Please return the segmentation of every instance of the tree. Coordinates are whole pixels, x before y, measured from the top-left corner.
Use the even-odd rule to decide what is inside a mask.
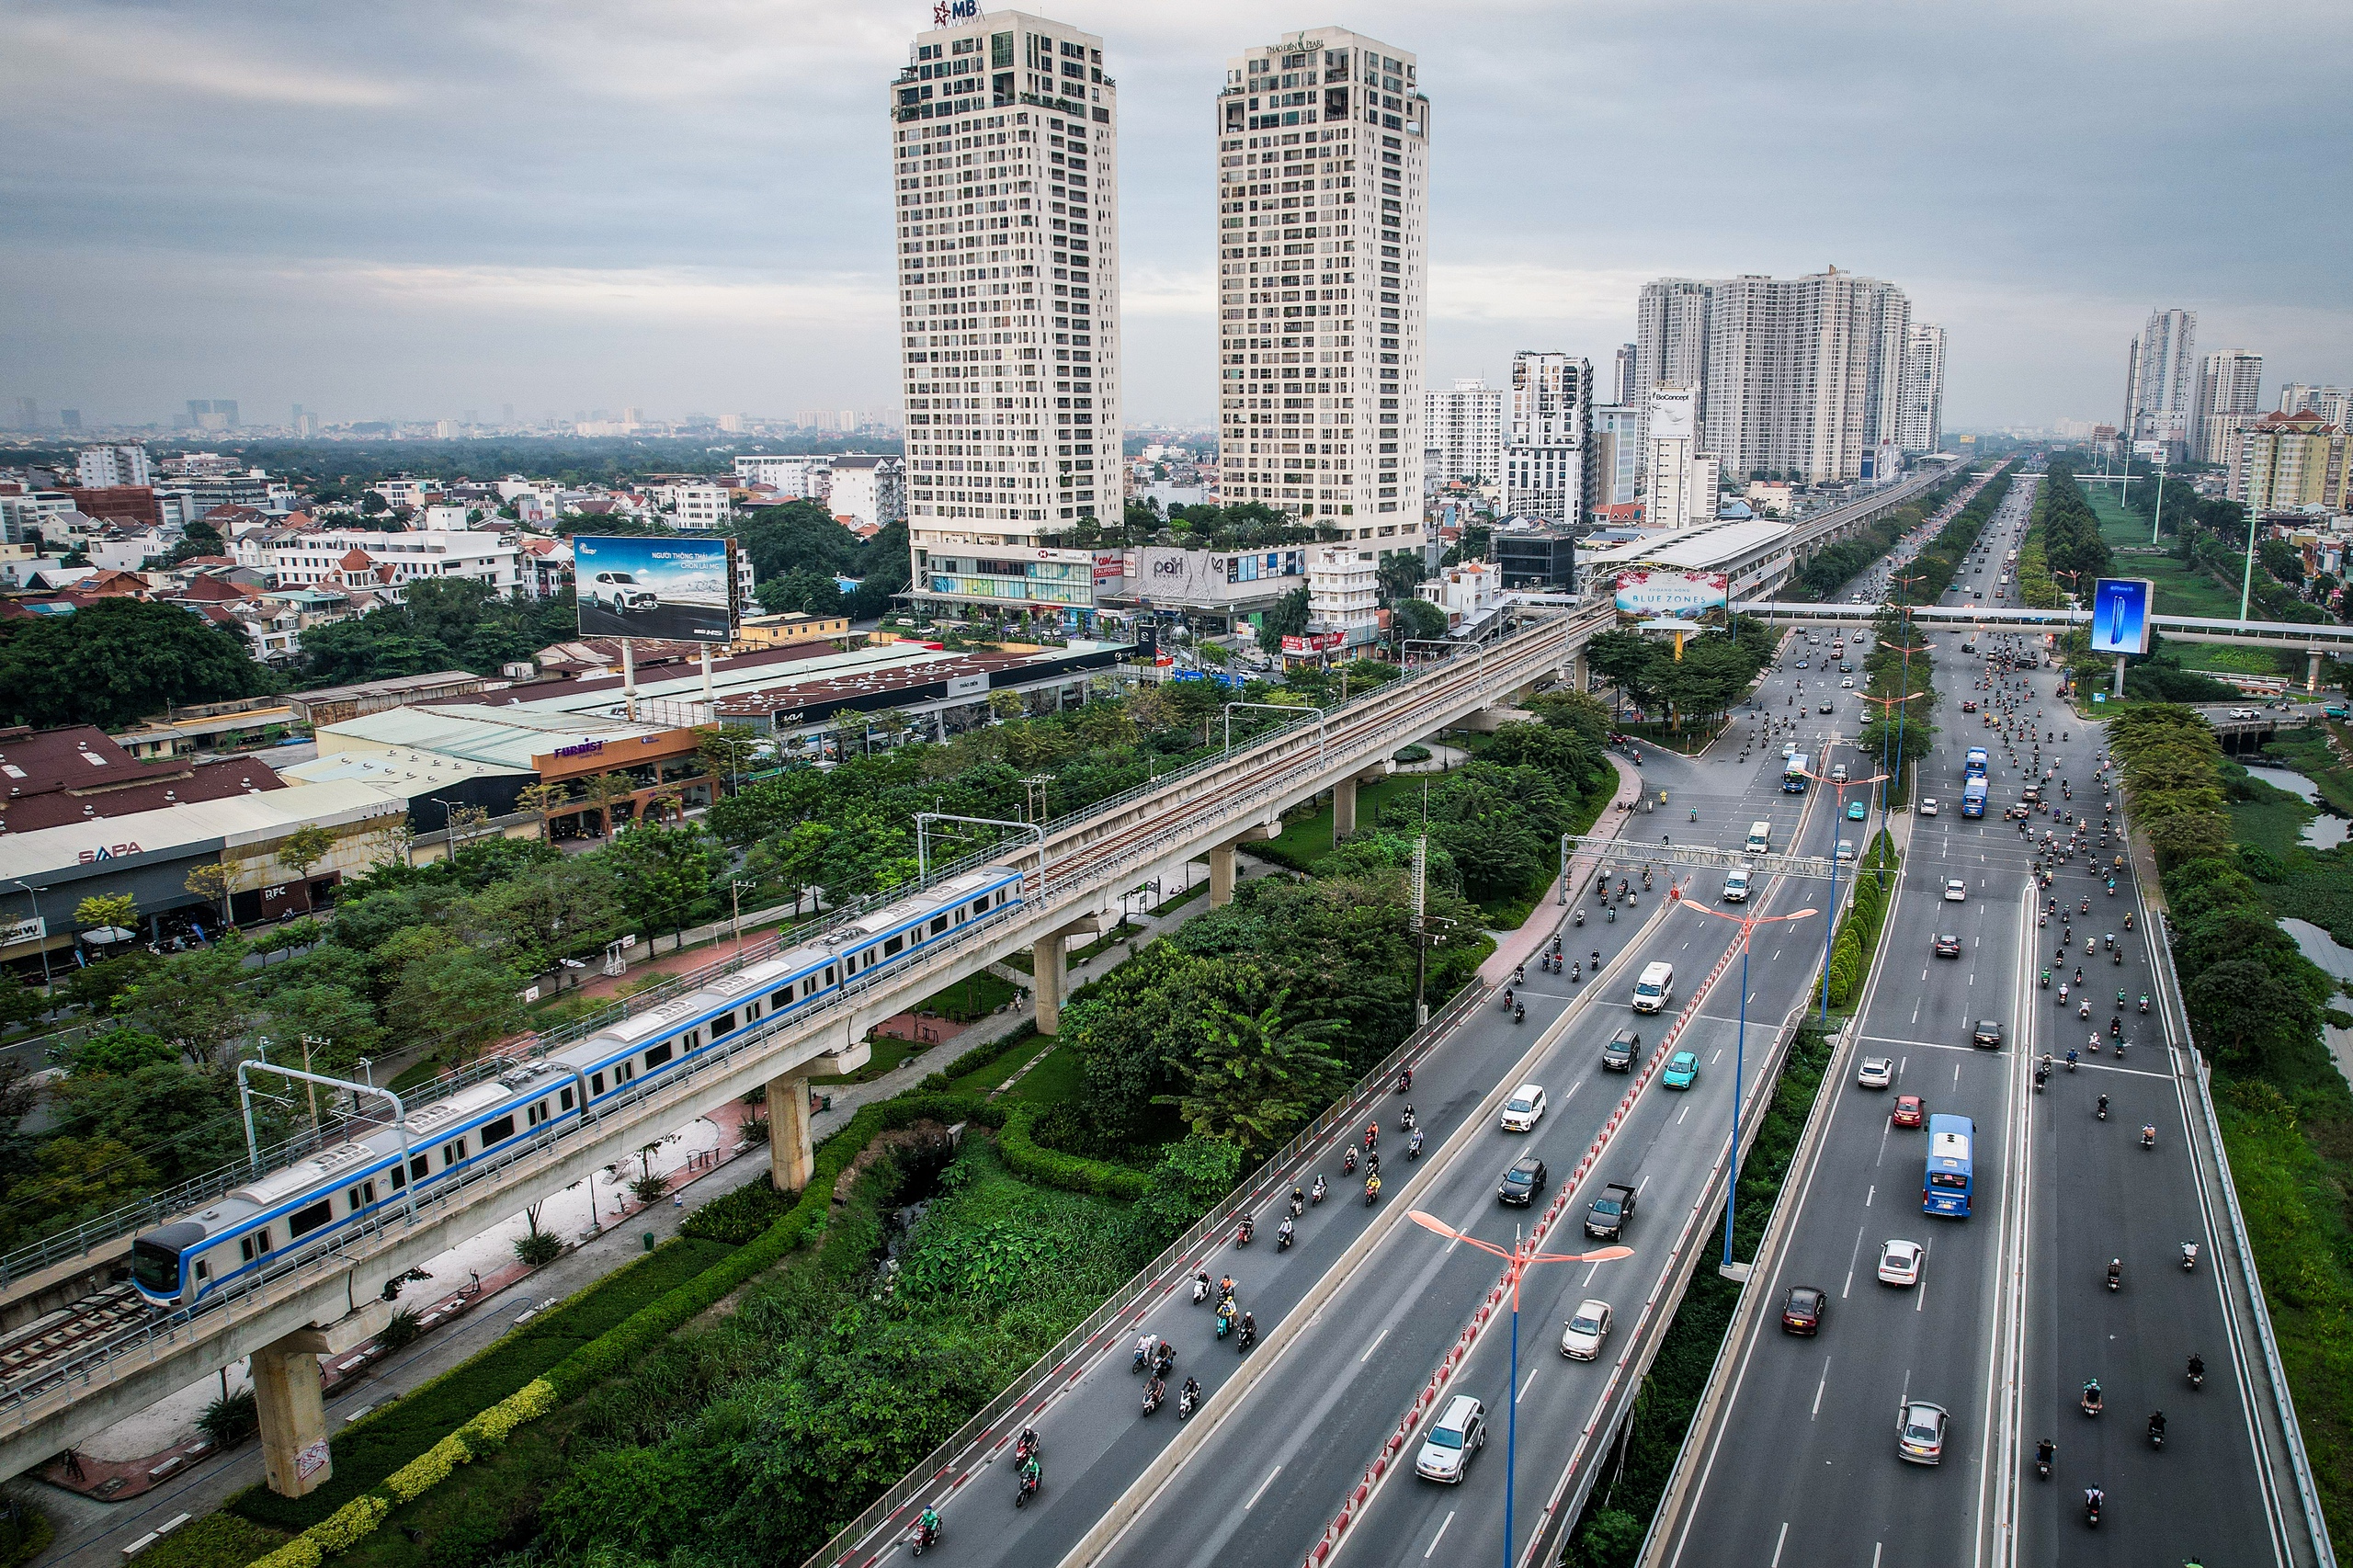
[[[737,788],[742,774],[753,767],[762,745],[756,734],[741,727],[715,724],[697,729],[696,750],[707,771],[725,778],[731,791]]]
[[[233,885],[233,873],[223,860],[196,866],[184,878],[184,886],[188,892],[213,903],[220,911],[224,927],[231,920],[229,903]]]
[[[570,800],[569,792],[563,785],[542,782],[525,787],[517,792],[517,804],[518,810],[536,816],[540,824],[540,837],[543,843],[551,838],[550,818]]]
[[[1401,643],[1405,640],[1436,640],[1444,638],[1448,629],[1448,619],[1445,611],[1438,605],[1417,597],[1407,597],[1397,599],[1392,607],[1393,620]]]
[[[360,496],[359,508],[364,516],[370,517],[378,517],[390,509],[390,504],[381,493],[371,490]]]
[[[466,903],[468,930],[528,972],[545,971],[561,959],[590,952],[620,931],[622,914],[616,881],[601,855],[571,858],[534,868],[488,888]]]
[[[136,929],[139,915],[136,898],[128,894],[101,894],[84,898],[75,908],[74,918],[77,924],[86,929],[112,927]]]
[[[599,858],[614,878],[619,901],[624,915],[652,938],[663,929],[681,932],[708,894],[713,876],[724,873],[724,858],[710,835],[699,827],[666,828],[649,822],[637,824],[621,834]]]
[[[449,944],[402,963],[388,998],[387,1012],[405,1028],[408,1043],[464,1056],[509,1032],[521,1015],[517,976],[510,969],[469,947]]]
[[[306,880],[311,867],[325,858],[334,848],[334,835],[317,824],[305,824],[288,835],[279,845],[276,857],[278,862],[293,872],[298,879]]]
[[[66,616],[31,616],[0,622],[0,711],[40,728],[86,723],[115,731],[170,708],[250,697],[271,689],[274,676],[248,656],[243,636],[212,625],[178,606],[124,597],[102,599]]]
[[[1376,577],[1379,595],[1381,601],[1393,606],[1415,598],[1415,591],[1425,575],[1421,553],[1417,551],[1395,551],[1383,555],[1378,562]]]
[[[1267,995],[1255,983],[1235,998],[1240,1006],[1212,999],[1200,1024],[1202,1042],[1184,1069],[1187,1088],[1179,1095],[1155,1096],[1155,1103],[1173,1104],[1196,1134],[1228,1139],[1246,1153],[1275,1145],[1347,1088],[1346,1067],[1326,1045],[1326,1037],[1340,1027],[1336,1019],[1287,1020],[1288,989]]]
[[[824,617],[836,617],[844,614],[844,596],[835,579],[827,574],[801,566],[781,575],[758,583],[756,594],[763,608],[770,613],[796,613]]]
[[[1303,585],[1283,596],[1265,615],[1256,638],[1263,652],[1273,653],[1279,650],[1281,638],[1286,635],[1297,636],[1306,632],[1309,622],[1309,594]]]
[[[635,791],[636,782],[627,774],[615,771],[593,776],[583,784],[583,798],[585,804],[599,813],[602,834],[608,840],[612,835],[612,807],[629,799]]]

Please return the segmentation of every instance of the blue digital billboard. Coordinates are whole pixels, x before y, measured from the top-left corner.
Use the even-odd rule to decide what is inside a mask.
[[[2153,584],[2147,579],[2102,579],[2096,581],[2090,635],[2091,651],[2098,653],[2144,655],[2149,652],[2151,630],[2149,620],[2153,598]]]
[[[733,540],[726,537],[577,536],[573,540],[579,627],[582,635],[726,642],[734,640],[737,629]]]

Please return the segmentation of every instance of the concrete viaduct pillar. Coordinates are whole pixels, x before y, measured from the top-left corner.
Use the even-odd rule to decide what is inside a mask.
[[[1376,781],[1387,776],[1390,767],[1385,764],[1364,773],[1339,780],[1334,786],[1334,815],[1333,836],[1335,845],[1356,835],[1358,829],[1357,796],[1358,784]]]
[[[1037,1030],[1041,1035],[1051,1036],[1058,1033],[1060,1004],[1066,986],[1067,966],[1066,941],[1071,935],[1101,934],[1106,927],[1106,915],[1098,914],[1083,916],[1048,937],[1038,939],[1032,946],[1032,967]]]
[[[871,1047],[862,1038],[801,1063],[790,1074],[768,1081],[765,1088],[769,1133],[770,1176],[773,1187],[780,1192],[800,1193],[813,1177],[813,1117],[809,1079],[813,1075],[838,1075],[855,1072],[871,1061]]]
[[[1234,857],[1235,848],[1244,843],[1270,840],[1278,835],[1277,827],[1262,824],[1245,830],[1228,843],[1211,847],[1208,855],[1211,876],[1209,899],[1211,907],[1221,907],[1232,903],[1236,881]]]
[[[2308,664],[2306,687],[2308,694],[2317,691],[2324,654],[2322,650],[2315,648],[2308,651]]]
[[[251,1365],[267,1483],[271,1491],[287,1497],[301,1497],[324,1484],[333,1475],[324,1406],[319,1357],[329,1348],[323,1333],[307,1327],[252,1353]]]

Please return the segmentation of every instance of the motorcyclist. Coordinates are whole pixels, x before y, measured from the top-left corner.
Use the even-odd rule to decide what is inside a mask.
[[[1145,1334],[1140,1336],[1136,1344],[1131,1363],[1131,1370],[1142,1369],[1149,1364],[1154,1346],[1153,1335]]]
[[[2194,1382],[2202,1381],[2205,1371],[2205,1366],[2201,1356],[2194,1352],[2188,1357],[2187,1370],[2188,1375]]]
[[[1256,1332],[1254,1315],[1246,1312],[1242,1315],[1241,1325],[1240,1346],[1245,1349],[1255,1343],[1256,1336]]]
[[[2104,1507],[2104,1492],[2096,1485],[2084,1489],[2084,1506],[2087,1515],[2095,1516]]]
[[[1235,1282],[1230,1275],[1221,1277],[1218,1289],[1221,1303],[1232,1302],[1235,1292]]]
[[[2037,1463],[2047,1471],[2055,1459],[2056,1444],[2047,1437],[2039,1441],[2036,1452]]]
[[[2154,1148],[2157,1132],[2153,1124],[2144,1124],[2141,1131],[2141,1144],[2145,1149]]]
[[[927,1505],[919,1515],[916,1525],[918,1540],[927,1545],[938,1537],[941,1525],[940,1517],[935,1506]]]
[[[2165,1432],[2166,1423],[2164,1412],[2160,1409],[2153,1412],[2148,1424],[2149,1430],[2155,1437],[2162,1437]]]
[[[1197,1379],[1188,1376],[1180,1389],[1180,1406],[1187,1409],[1198,1407],[1201,1395],[1201,1391]]]
[[[2104,1405],[2102,1388],[2096,1377],[2086,1381],[2083,1387],[2081,1402],[2085,1409],[2097,1414]]]
[[[1024,1491],[1037,1492],[1042,1486],[1042,1467],[1040,1458],[1034,1453],[1020,1466],[1018,1476]]]
[[[1328,1189],[1324,1176],[1319,1174],[1316,1177],[1311,1189],[1311,1202],[1320,1203],[1326,1195]]]
[[[2109,1108],[2109,1096],[2103,1094],[2098,1096],[2097,1114],[2104,1119]]]
[[[1381,1179],[1377,1173],[1368,1176],[1365,1185],[1365,1193],[1368,1203],[1377,1199],[1381,1187]]]
[[[1164,1380],[1156,1374],[1149,1380],[1144,1392],[1143,1402],[1147,1413],[1155,1408],[1164,1401],[1165,1392]]]

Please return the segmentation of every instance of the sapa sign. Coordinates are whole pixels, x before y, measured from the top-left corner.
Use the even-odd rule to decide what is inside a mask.
[[[1711,610],[1726,608],[1730,577],[1726,574],[1639,570],[1621,573],[1617,578],[1614,603],[1620,613],[1645,618],[1665,617],[1697,619]]]

